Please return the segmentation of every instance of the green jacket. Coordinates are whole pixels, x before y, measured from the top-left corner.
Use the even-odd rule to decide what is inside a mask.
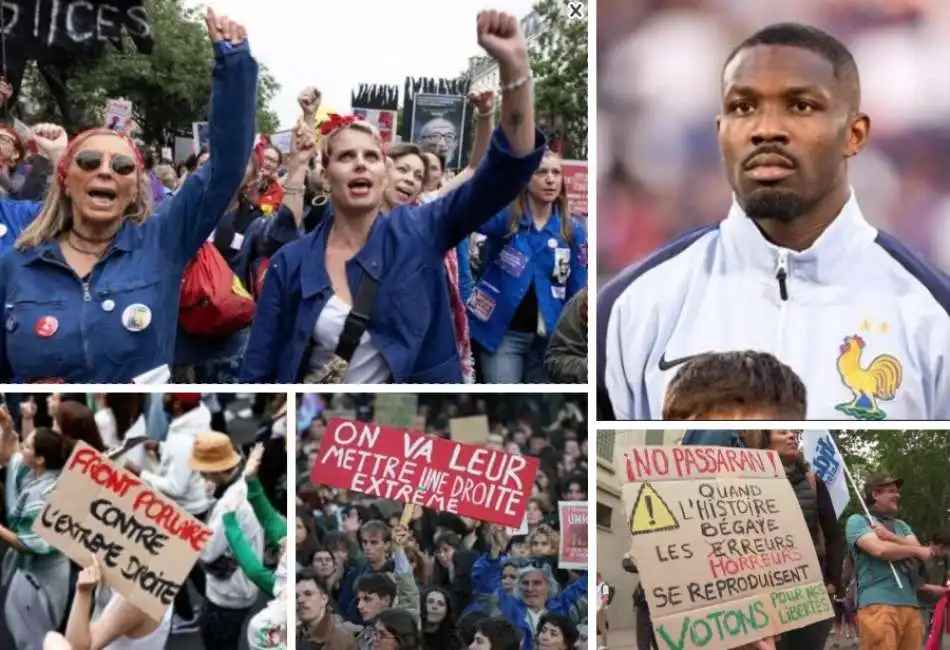
[[[266,568],[251,546],[242,534],[235,513],[230,512],[223,515],[226,536],[234,559],[248,578],[269,596],[274,597],[275,573]],[[287,524],[266,497],[261,483],[256,479],[247,479],[248,500],[265,533],[265,545],[276,545],[287,536]]]

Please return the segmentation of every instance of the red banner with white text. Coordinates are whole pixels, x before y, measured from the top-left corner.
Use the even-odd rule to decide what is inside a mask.
[[[320,452],[311,472],[312,483],[359,492],[371,497],[418,505],[483,521],[518,527],[523,519],[539,464],[537,459],[477,445],[466,444],[403,429],[344,419],[333,418],[323,436]]]

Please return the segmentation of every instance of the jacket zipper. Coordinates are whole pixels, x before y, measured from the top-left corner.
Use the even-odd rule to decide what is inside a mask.
[[[84,356],[87,366],[87,371],[92,372],[93,366],[89,348],[89,341],[85,334],[83,324],[87,309],[92,300],[90,285],[90,280],[82,280],[83,296],[84,303],[80,323],[80,330],[82,338]]]
[[[786,314],[789,297],[787,282],[788,280],[788,251],[782,249],[780,252],[775,275],[778,285],[780,299],[775,348],[775,356],[781,360],[782,341],[783,343]]]
[[[93,372],[93,365],[89,349],[89,342],[88,338],[85,334],[84,321],[86,314],[86,309],[87,303],[92,303],[91,285],[91,281],[81,279],[72,267],[67,264],[57,259],[49,257],[45,257],[46,261],[65,269],[71,273],[80,283],[83,291],[83,307],[80,314],[80,332],[82,340],[82,347],[88,372]],[[95,266],[89,276],[90,278],[95,268]]]

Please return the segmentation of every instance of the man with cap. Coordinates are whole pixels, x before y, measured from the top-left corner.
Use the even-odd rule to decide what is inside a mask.
[[[258,556],[262,558],[264,549],[264,533],[247,498],[247,486],[242,473],[241,458],[235,450],[228,435],[208,430],[198,435],[191,454],[190,467],[214,487],[213,495],[216,500],[207,523],[213,533],[199,556],[207,577],[204,607],[200,628],[204,648],[219,650],[238,650],[242,637],[242,629],[259,595],[259,590],[239,567],[230,549],[223,520],[225,514],[234,513],[243,537]]]
[[[859,633],[863,650],[919,650],[923,644],[924,630],[918,593],[922,591],[947,591],[944,587],[919,583],[920,568],[916,561],[927,562],[939,548],[921,545],[908,524],[898,518],[902,479],[884,474],[875,474],[866,481],[864,499],[871,517],[854,513],[846,523],[846,540],[854,555],[858,594],[858,615]]]
[[[164,409],[171,419],[165,441],[145,443],[148,448],[158,451],[160,459],[158,467],[154,471],[146,470],[127,462],[127,469],[139,475],[145,483],[176,502],[184,510],[202,521],[206,519],[210,505],[201,476],[189,466],[193,447],[199,434],[210,429],[211,413],[203,403],[199,393],[168,393],[163,396]],[[183,586],[176,596],[172,630],[173,634],[192,632],[197,629],[198,624],[187,588]],[[204,573],[196,566],[189,576],[199,594],[204,595],[205,587]]]

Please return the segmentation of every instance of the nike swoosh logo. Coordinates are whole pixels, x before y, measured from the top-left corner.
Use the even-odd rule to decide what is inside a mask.
[[[665,351],[658,363],[659,369],[664,372],[672,369],[689,361],[698,355],[691,355],[670,360],[666,360]]]

